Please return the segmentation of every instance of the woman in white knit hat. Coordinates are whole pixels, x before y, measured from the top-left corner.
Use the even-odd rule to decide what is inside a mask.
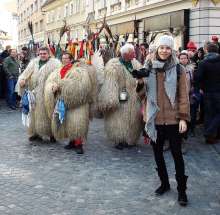
[[[178,193],[178,200],[180,205],[184,206],[187,204],[186,187],[187,176],[185,176],[185,170],[181,147],[181,134],[187,131],[187,122],[190,118],[190,109],[186,79],[186,75],[183,67],[178,64],[178,61],[174,52],[174,42],[172,36],[165,35],[160,37],[154,56],[145,63],[146,71],[134,71],[133,76],[137,78],[149,76],[146,78],[147,90],[146,96],[147,102],[146,101],[145,122],[146,120],[145,129],[146,133],[151,140],[158,173],[161,183],[160,187],[154,192],[158,195],[161,195],[170,190],[170,187],[168,175],[163,154],[163,147],[165,140],[169,140],[172,155],[175,163],[177,187]]]

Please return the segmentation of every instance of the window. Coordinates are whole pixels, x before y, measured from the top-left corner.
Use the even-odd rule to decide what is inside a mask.
[[[27,16],[28,18],[30,16],[30,12],[28,7],[27,9]]]
[[[98,8],[101,9],[105,8],[106,6],[106,0],[100,0],[98,3]]]
[[[38,31],[38,23],[35,23],[35,31],[33,32],[37,33]]]
[[[110,6],[111,5],[119,4],[120,3],[119,0],[111,0],[110,2]]]
[[[139,4],[140,2],[140,0],[126,0],[125,3],[126,8],[130,8],[135,6]]]
[[[49,11],[51,12],[48,12],[47,19],[47,23],[51,23],[52,21],[52,15],[53,11]]]
[[[33,14],[34,10],[34,6],[35,5],[31,4],[31,14]]]
[[[26,18],[26,11],[24,11],[23,16],[23,20],[27,19]]]
[[[56,17],[56,21],[59,21],[61,18],[61,8],[59,8],[61,7],[57,8]]]
[[[64,9],[64,17],[67,17],[68,15],[68,4],[65,4]]]
[[[42,6],[45,2],[45,0],[40,0],[40,5]]]
[[[51,11],[50,16],[50,22],[54,22],[55,20],[55,11],[53,11],[55,10]]]
[[[131,0],[126,0],[126,8],[132,7],[131,6]]]
[[[50,23],[50,13],[49,11],[46,15],[47,19],[47,23]]]
[[[82,11],[84,11],[86,7],[86,3],[85,0],[81,0],[81,7]]]
[[[76,13],[80,12],[80,0],[75,0],[76,4]]]
[[[34,11],[38,11],[38,0],[36,0],[34,4]]]
[[[40,32],[42,32],[44,27],[43,24],[43,20],[40,20]]]
[[[74,13],[74,2],[71,2],[70,5],[70,15],[73,15]]]
[[[23,22],[23,14],[21,12],[20,18],[20,22]]]
[[[111,13],[117,12],[121,10],[121,3],[119,3],[117,4],[111,5],[110,9],[111,7]]]
[[[93,13],[94,11],[94,1],[87,0],[86,2],[86,6],[88,9],[88,13]]]

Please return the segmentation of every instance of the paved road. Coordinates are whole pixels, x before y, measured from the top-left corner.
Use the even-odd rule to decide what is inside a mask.
[[[21,116],[19,111],[13,112],[4,107],[0,107],[0,215],[10,214],[15,215],[116,215],[168,215],[172,214],[183,215],[215,215],[220,214],[220,150],[219,146],[213,146],[205,145],[200,138],[189,139],[189,152],[185,155],[187,174],[189,175],[188,194],[190,203],[187,208],[181,208],[176,201],[177,196],[175,179],[174,174],[174,166],[169,152],[166,153],[166,159],[169,171],[172,190],[164,196],[159,198],[154,195],[154,191],[159,182],[155,170],[151,147],[141,144],[136,148],[119,151],[113,148],[111,144],[105,137],[103,130],[103,121],[98,119],[94,120],[91,124],[85,156],[77,155],[72,151],[67,151],[63,149],[64,143],[51,144],[47,142],[31,144],[27,141],[27,137],[24,129],[21,124]]]

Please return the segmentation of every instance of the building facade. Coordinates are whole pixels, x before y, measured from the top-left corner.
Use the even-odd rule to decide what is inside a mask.
[[[205,41],[210,40],[212,35],[217,35],[220,39],[220,1],[208,0],[202,0],[198,1],[197,6],[192,8],[190,11],[190,31],[189,36],[190,34],[190,39],[194,41],[199,45],[201,46],[204,42]],[[216,2],[216,4],[213,3]]]
[[[149,43],[156,33],[158,36],[162,33],[168,32],[172,32],[175,39],[176,48],[184,46],[189,36],[188,30],[185,26],[189,26],[189,10],[192,6],[192,2],[189,0],[112,0],[108,1],[102,0],[97,0],[99,1],[94,1],[96,5],[95,4],[94,16],[97,22],[101,21],[104,13],[106,14],[108,23],[111,27],[113,34],[125,34],[127,33],[132,34],[136,33],[135,37],[138,37],[140,43],[141,43],[146,39]]]
[[[63,25],[65,19],[71,30],[71,38],[81,40],[86,36],[88,29],[97,32],[102,24],[103,18],[106,15],[106,20],[113,34],[135,34],[141,44],[144,40],[150,42],[154,36],[157,41],[157,37],[162,33],[168,32],[172,33],[175,38],[175,48],[185,47],[188,41],[192,40],[198,44],[198,46],[202,45],[205,40],[209,40],[213,34],[220,35],[220,4],[214,4],[212,0],[199,0],[195,6],[192,0],[46,0],[43,5],[41,0],[28,1],[28,5],[23,2],[26,0],[17,0],[20,4],[20,10],[19,36],[21,44],[26,42],[30,37],[27,27],[28,13],[33,21],[36,31],[35,35],[36,39],[40,41],[49,39],[56,43],[58,43],[60,30]],[[38,5],[42,5],[40,13],[38,11],[34,17],[34,11],[36,12],[35,2],[38,1]],[[61,44],[66,44],[66,35],[62,39]],[[27,11],[29,7],[29,13]]]
[[[123,34],[136,32],[140,43],[144,41],[145,35],[149,35],[147,40],[150,41],[152,35],[156,33],[158,34],[166,32],[171,32],[175,39],[175,48],[181,47],[185,48],[188,41],[192,40],[199,46],[203,45],[204,41],[210,40],[212,35],[216,35],[220,36],[220,2],[218,5],[218,1],[208,0],[198,0],[196,6],[192,0],[92,0],[94,1],[88,0],[93,3],[88,5],[90,7],[87,11],[93,14],[96,23],[99,23],[104,15],[106,14],[108,23],[111,27],[113,33]]]
[[[45,14],[46,18],[45,23],[46,21],[45,36],[45,40],[49,39],[51,41],[57,43],[59,42],[60,34],[60,29],[63,27],[64,23],[64,19],[70,29],[70,34],[71,38],[82,40],[84,38],[85,34],[85,30],[84,26],[86,21],[86,1],[84,0],[49,0],[47,1],[46,1],[42,8],[42,10]],[[61,45],[65,44],[67,39],[65,34],[61,41]]]
[[[17,0],[17,9],[19,18],[18,23],[18,45],[19,47],[26,46],[30,45],[32,39],[31,36],[30,32],[28,28],[28,21],[32,22],[33,26],[34,42],[40,45],[44,43],[45,22],[45,17],[41,10],[42,5],[45,3],[45,0]]]

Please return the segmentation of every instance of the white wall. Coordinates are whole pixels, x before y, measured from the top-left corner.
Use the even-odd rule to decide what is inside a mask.
[[[190,16],[190,39],[197,43],[198,46],[203,46],[204,42],[210,40],[211,40],[212,35],[218,35],[220,38],[220,6],[219,4],[215,6],[210,0],[200,0],[196,8],[191,9]]]

